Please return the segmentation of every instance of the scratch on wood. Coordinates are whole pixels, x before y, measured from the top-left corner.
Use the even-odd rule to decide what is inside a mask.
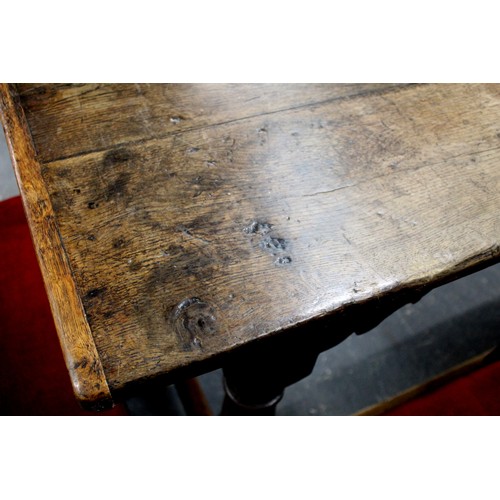
[[[303,197],[311,197],[323,194],[327,194],[335,192],[344,189],[358,185],[355,183],[351,184],[350,184],[338,187],[330,190],[314,192],[315,193],[304,194]]]

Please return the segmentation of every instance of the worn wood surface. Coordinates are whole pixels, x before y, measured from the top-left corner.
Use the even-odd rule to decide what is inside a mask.
[[[279,86],[266,84],[254,85],[225,85],[222,92],[221,85],[149,85],[145,84],[127,85],[101,85],[97,84],[67,85],[56,84],[52,85],[18,85],[41,161],[51,161],[84,153],[107,150],[113,147],[163,137],[167,134],[237,121],[243,118],[275,113],[283,110],[302,107],[316,103],[326,102],[342,97],[357,95],[392,86],[385,84],[339,85],[333,86],[324,84]]]
[[[88,321],[111,392],[122,389],[130,383],[196,365],[201,371],[205,362],[256,340],[364,303],[442,283],[499,259],[500,85],[391,85],[268,85],[264,86],[204,85],[55,85],[19,86],[19,98],[29,126],[41,168],[40,186],[29,183],[30,162],[16,162],[22,190],[30,208],[31,200],[46,189],[85,315],[75,306],[75,315]],[[7,133],[11,134],[10,107],[3,115]],[[70,323],[63,328],[80,335]],[[32,226],[40,227],[40,220],[31,219]],[[53,276],[46,277],[50,293]]]

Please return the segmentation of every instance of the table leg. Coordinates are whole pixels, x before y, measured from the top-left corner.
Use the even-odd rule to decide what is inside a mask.
[[[187,416],[212,416],[213,414],[209,404],[198,381],[194,378],[185,379],[179,380],[175,385],[177,392]]]
[[[303,378],[311,373],[316,361],[318,351],[298,347],[287,341],[286,346],[278,342],[271,346],[264,345],[248,350],[235,356],[223,367],[224,377],[225,398],[220,415],[274,415],[277,405],[282,398],[285,388]]]
[[[312,373],[318,354],[333,347],[342,341],[354,331],[366,331],[382,320],[388,310],[392,310],[393,305],[382,310],[381,305],[377,301],[369,318],[356,314],[347,314],[343,312],[328,320],[324,319],[320,322],[312,322],[290,330],[284,335],[279,335],[274,338],[263,340],[251,346],[247,346],[231,356],[230,361],[223,366],[225,390],[226,394],[220,415],[273,415],[286,387],[297,382]]]

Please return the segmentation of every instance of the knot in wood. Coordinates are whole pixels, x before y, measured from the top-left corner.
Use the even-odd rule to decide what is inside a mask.
[[[175,307],[173,313],[172,317],[174,329],[182,346],[183,350],[202,349],[204,340],[216,333],[216,317],[214,308],[197,297],[193,297],[184,300]]]

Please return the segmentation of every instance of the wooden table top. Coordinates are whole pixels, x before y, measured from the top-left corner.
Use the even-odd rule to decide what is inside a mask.
[[[59,335],[76,394],[84,404],[100,403],[134,382],[168,374],[174,375],[189,367],[201,371],[240,346],[337,313],[372,303],[388,296],[427,289],[500,260],[500,223],[500,86],[478,84],[378,85],[217,85],[20,84],[0,87],[2,118]]]

